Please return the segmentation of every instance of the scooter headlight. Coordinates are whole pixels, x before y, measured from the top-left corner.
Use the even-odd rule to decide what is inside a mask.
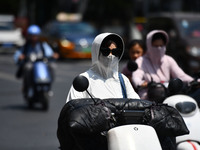
[[[196,105],[192,102],[180,102],[175,105],[175,106],[178,111],[183,114],[190,114],[196,110]]]

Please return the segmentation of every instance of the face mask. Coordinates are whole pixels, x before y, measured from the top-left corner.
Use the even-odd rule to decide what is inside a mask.
[[[152,47],[151,51],[154,55],[155,53],[155,56],[159,55],[160,57],[164,56],[164,55],[166,51],[166,46],[161,46],[157,47]]]
[[[99,57],[99,61],[102,66],[102,67],[106,68],[110,68],[111,69],[117,65],[118,65],[118,57],[114,56],[115,55],[110,55],[106,56],[100,55]]]

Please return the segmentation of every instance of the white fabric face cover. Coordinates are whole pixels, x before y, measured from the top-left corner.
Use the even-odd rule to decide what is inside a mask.
[[[98,67],[102,68],[101,69],[101,70],[100,74],[104,77],[107,78],[105,77],[110,77],[114,74],[113,73],[118,71],[118,64],[119,60],[118,57],[117,57],[113,55],[108,55],[107,57],[102,55],[101,53],[99,57],[99,62]]]

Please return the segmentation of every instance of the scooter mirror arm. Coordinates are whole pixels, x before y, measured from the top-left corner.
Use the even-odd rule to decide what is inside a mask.
[[[89,93],[87,89],[86,91],[93,101],[95,105],[97,103],[90,93]]]

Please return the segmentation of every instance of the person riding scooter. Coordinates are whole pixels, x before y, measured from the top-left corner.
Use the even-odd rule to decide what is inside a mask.
[[[96,37],[93,42],[91,51],[92,53],[92,67],[85,72],[80,75],[82,75],[89,79],[90,85],[88,91],[91,93],[94,98],[123,98],[121,97],[128,98],[134,98],[141,99],[138,95],[134,90],[128,78],[124,75],[118,72],[118,66],[120,59],[121,59],[124,52],[124,43],[122,38],[118,35],[114,33],[103,33],[96,36]],[[66,101],[67,102],[73,99],[80,98],[86,98],[91,97],[85,92],[81,93],[76,91],[72,86],[68,94]]]
[[[24,81],[23,82],[23,93],[27,93],[24,91],[27,89],[27,85],[30,85],[32,81],[30,80],[31,74],[31,72],[33,68],[33,64],[28,61],[28,60],[32,53],[34,53],[37,57],[38,58],[44,58],[44,57],[49,59],[50,58],[56,59],[59,57],[57,53],[54,53],[53,49],[45,42],[40,42],[40,38],[41,30],[39,26],[35,25],[30,25],[27,30],[27,40],[24,46],[14,54],[14,59],[17,65],[19,66],[17,72],[16,71],[16,76],[17,78],[21,78],[23,76]],[[53,76],[53,72],[54,64],[52,63],[50,63],[48,64],[51,71],[52,76]]]
[[[87,90],[89,94],[85,91],[81,92],[76,91],[73,85],[71,87],[67,96],[66,103],[70,102],[72,100],[80,98],[90,98],[90,94],[94,98],[99,98],[103,99],[108,98],[131,98],[140,99],[138,95],[134,90],[128,78],[124,74],[119,73],[118,68],[119,62],[122,57],[124,50],[124,43],[122,38],[118,34],[112,33],[102,33],[98,35],[94,39],[91,50],[92,56],[92,64],[91,68],[84,72],[80,74],[87,78],[89,82],[89,86]],[[88,137],[87,141],[91,141],[88,150],[93,149],[99,150],[102,149],[107,149],[106,137],[98,134],[97,136],[92,137]],[[79,150],[78,145],[72,143],[75,142],[74,138],[70,138],[70,142],[66,143],[61,140],[67,138],[64,136],[68,136],[71,134],[64,135],[60,129],[59,129],[57,134],[60,141],[61,147],[62,150],[65,150],[65,147],[67,147],[71,150]],[[85,137],[83,137],[83,141],[86,141]],[[80,139],[82,137],[79,134]]]
[[[80,141],[84,146],[85,144],[88,150],[107,150],[107,144],[106,135],[99,133],[95,133],[86,137],[82,135],[79,131],[75,130],[76,132],[73,136],[67,124],[66,126],[66,122],[70,120],[74,120],[74,118],[67,118],[71,115],[65,114],[72,110],[68,105],[73,107],[72,102],[76,103],[81,107],[81,103],[86,107],[87,99],[92,98],[96,105],[96,99],[100,99],[99,104],[103,107],[105,99],[118,99],[116,98],[125,99],[137,99],[142,102],[142,101],[138,95],[132,87],[129,79],[124,75],[119,73],[118,68],[119,61],[122,57],[124,50],[124,43],[121,37],[114,33],[104,33],[97,35],[93,42],[91,51],[92,53],[92,64],[91,68],[84,72],[79,75],[87,79],[88,85],[85,89],[87,90],[82,91],[82,86],[80,83],[84,81],[79,81],[76,87],[73,83],[70,89],[66,100],[66,104],[60,116],[58,120],[58,125],[57,136],[59,140],[61,150],[72,150],[85,149],[79,145],[77,141]],[[175,142],[166,136],[159,136],[161,145],[164,150],[175,150]],[[87,122],[87,117],[82,117],[79,113],[72,116],[75,116],[82,119],[87,125],[85,126],[89,126]],[[95,111],[87,114],[89,116],[100,115],[99,111]],[[88,119],[93,121],[95,125],[98,119]],[[89,112],[81,109],[81,114]],[[101,108],[98,110],[102,110],[108,114],[106,107],[105,110]],[[75,125],[74,122],[70,122],[71,127]],[[126,100],[122,106],[127,106]],[[80,104],[79,101],[75,101],[78,99],[82,100]],[[99,105],[91,106],[93,108]],[[119,106],[120,104],[116,104]]]
[[[135,88],[138,88],[138,93],[142,100],[143,99],[148,99],[147,91],[148,83],[152,82],[153,81],[159,83],[164,83],[168,82],[172,78],[180,78],[183,82],[188,83],[194,80],[194,79],[183,71],[178,65],[174,59],[170,56],[165,54],[166,52],[166,47],[168,43],[169,39],[168,35],[165,31],[161,30],[153,30],[147,34],[146,41],[146,45],[147,49],[145,55],[142,56],[136,59],[136,63],[138,64],[138,68],[132,75],[132,81],[134,85]]]

